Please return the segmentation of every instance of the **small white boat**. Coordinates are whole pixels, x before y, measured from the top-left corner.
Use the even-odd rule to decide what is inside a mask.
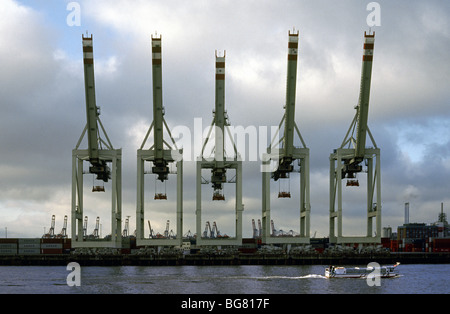
[[[388,278],[399,276],[396,267],[401,263],[397,262],[394,266],[366,267],[341,267],[331,266],[325,269],[325,277],[330,278],[366,278],[370,275],[375,277]]]

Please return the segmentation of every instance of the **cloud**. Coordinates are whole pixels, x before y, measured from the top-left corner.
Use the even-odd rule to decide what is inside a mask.
[[[300,33],[297,85],[296,121],[311,153],[311,230],[323,235],[328,235],[329,154],[340,145],[354,115],[359,93],[363,33],[368,30],[366,23],[366,4],[349,1],[240,1],[132,1],[80,1],[82,27],[69,27],[65,21],[66,8],[37,3],[32,8],[25,2],[4,0],[0,9],[0,45],[10,48],[0,51],[0,94],[2,98],[0,121],[0,170],[1,198],[0,221],[8,221],[8,230],[20,230],[20,220],[30,219],[27,235],[39,236],[50,221],[51,213],[58,213],[57,221],[62,221],[64,213],[70,215],[71,153],[86,123],[81,42],[81,34],[87,30],[94,35],[94,53],[97,105],[101,107],[101,119],[114,146],[123,149],[123,220],[130,214],[130,229],[135,229],[136,153],[152,120],[151,35],[157,31],[163,38],[163,96],[168,127],[185,126],[193,128],[194,118],[202,118],[204,127],[211,122],[214,103],[214,55],[216,50],[226,50],[226,106],[232,126],[277,126],[282,117],[285,98],[287,34],[294,26]],[[374,28],[376,37],[369,120],[369,126],[381,151],[382,173],[383,225],[402,222],[404,201],[417,202],[417,208],[426,222],[435,218],[425,212],[445,198],[449,186],[448,111],[450,63],[445,61],[450,44],[448,21],[450,9],[445,1],[411,2],[407,4],[380,0],[382,25]],[[258,163],[247,163],[244,172],[244,235],[249,232],[251,220],[261,216],[261,176]],[[185,230],[195,230],[195,163],[185,163]],[[296,204],[279,205],[277,225],[296,229]],[[169,201],[151,216],[156,228],[162,229],[174,203]],[[105,233],[109,227],[108,197],[99,201],[88,195],[90,202],[98,202]],[[346,225],[351,233],[365,214],[351,208],[347,213],[352,216]],[[223,233],[232,234],[233,214],[226,212],[226,218],[216,222]],[[354,191],[357,204],[364,203],[362,196]],[[92,209],[89,219],[94,223],[97,213]],[[417,198],[406,192],[417,189]]]

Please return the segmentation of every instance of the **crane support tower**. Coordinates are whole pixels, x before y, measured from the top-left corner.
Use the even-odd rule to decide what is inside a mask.
[[[287,69],[286,102],[284,107],[285,111],[277,131],[268,148],[267,153],[262,155],[262,243],[295,243],[302,244],[309,243],[310,233],[310,190],[309,167],[309,151],[295,122],[295,108],[297,73],[297,67],[299,32],[294,30],[292,34],[289,30]],[[275,181],[282,180],[290,180],[290,174],[295,171],[293,166],[296,159],[299,166],[300,187],[299,196],[300,200],[299,211],[299,219],[300,231],[299,236],[289,238],[287,237],[275,237],[270,231],[271,225],[270,186],[271,178]],[[297,133],[303,147],[294,147],[294,138]],[[290,197],[290,191],[280,191],[279,198]],[[280,131],[284,123],[284,132],[280,140],[278,134],[282,133]],[[277,164],[276,169],[272,171],[271,162]],[[281,144],[281,148],[277,148]]]
[[[243,210],[242,195],[242,161],[237,151],[235,143],[231,135],[227,113],[225,109],[225,64],[226,52],[220,57],[216,50],[215,55],[215,109],[213,113],[213,120],[206,138],[203,144],[201,154],[197,160],[196,191],[196,223],[197,235],[202,235],[201,227],[202,207],[202,197],[201,184],[207,184],[211,183],[213,190],[212,201],[225,201],[225,196],[223,192],[224,183],[235,183],[235,237],[221,238],[212,238],[197,237],[197,245],[240,245],[242,241],[242,214]],[[205,157],[204,151],[213,130],[214,130],[214,158]],[[229,136],[234,149],[234,153],[233,157],[227,157],[225,149],[225,131]],[[211,174],[210,181],[203,179],[202,174],[202,169],[211,169]],[[227,170],[234,169],[236,174],[231,180],[227,180]]]
[[[96,104],[95,91],[94,69],[93,46],[93,36],[82,36],[85,90],[87,123],[72,154],[72,217],[71,221],[72,243],[72,247],[120,247],[121,243],[121,170],[121,157],[122,153],[121,149],[115,149],[111,143],[99,117],[100,111]],[[102,181],[102,184],[111,180],[111,193],[112,197],[111,202],[111,241],[83,241],[83,174],[94,174],[96,180]],[[105,192],[104,185],[94,185],[92,191],[95,192]],[[85,136],[87,137],[88,149],[80,149],[80,145]],[[83,162],[89,162],[89,172],[83,172]]]
[[[159,246],[182,245],[182,239],[183,189],[183,172],[182,149],[178,149],[164,118],[164,114],[162,86],[162,36],[152,35],[151,39],[152,45],[152,71],[153,93],[153,120],[143,141],[141,146],[137,151],[137,196],[136,219],[137,230],[136,239],[137,245],[155,245]],[[169,178],[169,174],[176,174],[177,181],[176,188],[176,228],[177,232],[176,237],[172,239],[166,238],[145,238],[145,225],[144,174],[152,174],[156,176],[155,183],[156,186],[156,179],[165,184]],[[158,193],[155,187],[155,200],[162,201],[168,199],[166,193]],[[153,144],[147,149],[145,148],[148,138],[153,130]],[[152,163],[151,171],[146,172],[144,168],[145,162]],[[164,129],[166,130],[171,140],[171,144],[164,139]],[[170,168],[171,163],[176,165],[176,171],[172,172]]]
[[[368,34],[364,32],[364,39],[361,80],[359,98],[354,118],[340,147],[330,154],[330,242],[339,244],[350,243],[380,243],[381,239],[381,189],[380,166],[380,150],[377,146],[368,126],[369,99],[372,69],[375,34]],[[346,186],[354,187],[359,185],[356,175],[363,172],[367,172],[367,199],[366,203],[367,219],[367,232],[365,236],[343,236],[342,217],[343,210],[342,183],[344,179],[347,179]],[[366,147],[366,140],[367,134],[372,142],[372,147]],[[374,236],[373,224],[375,218],[375,234]],[[367,168],[363,170],[363,162]],[[336,220],[337,222],[337,235],[336,232]]]

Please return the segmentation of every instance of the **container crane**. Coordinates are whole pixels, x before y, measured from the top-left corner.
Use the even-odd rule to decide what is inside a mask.
[[[92,233],[89,237],[91,239],[99,239],[99,231],[100,221],[100,217],[97,217],[96,219],[96,223],[94,229]]]
[[[307,148],[295,120],[296,85],[297,81],[297,68],[299,32],[288,32],[287,82],[286,85],[286,98],[284,108],[284,114],[277,130],[266,152],[262,157],[262,242],[267,243],[309,243],[310,231],[310,196],[309,165],[309,148]],[[281,239],[275,236],[270,232],[271,222],[271,205],[270,180],[290,180],[291,173],[295,171],[294,166],[295,160],[299,166],[300,178],[299,205],[299,218],[300,236],[292,239]],[[291,198],[290,184],[288,184],[288,190],[279,191],[278,198]],[[294,139],[297,134],[302,146],[298,147],[294,146]],[[271,162],[276,163],[276,169],[271,169]],[[281,139],[278,137],[282,133]],[[283,126],[285,129],[281,132]]]
[[[208,244],[213,245],[240,245],[242,241],[242,214],[243,210],[242,195],[242,161],[237,151],[236,145],[231,135],[229,128],[228,114],[225,109],[225,65],[226,51],[220,57],[216,50],[215,55],[215,108],[213,112],[213,119],[207,136],[203,144],[201,154],[197,161],[197,174],[196,220],[197,234],[201,234],[202,195],[201,186],[202,183],[211,183],[213,190],[212,201],[224,201],[225,197],[223,189],[225,183],[235,183],[235,238],[221,239],[213,241],[204,242],[202,238],[197,240],[197,245],[204,245]],[[214,129],[214,156],[209,156],[205,158],[205,148]],[[225,149],[225,133],[227,132],[233,146],[233,157],[227,157]],[[203,179],[202,174],[202,169],[210,169],[211,172],[210,181]],[[235,169],[236,174],[231,180],[227,180],[227,171],[230,169]]]
[[[364,32],[364,41],[361,76],[359,97],[355,115],[342,143],[330,156],[330,243],[380,243],[381,227],[381,191],[380,168],[380,150],[377,146],[368,126],[368,121],[370,90],[372,71],[375,34]],[[347,237],[343,236],[342,225],[342,179],[348,178],[346,186],[359,186],[359,181],[355,180],[357,173],[367,172],[367,231],[366,236],[356,237]],[[372,147],[367,147],[366,142],[367,134],[372,142]],[[376,226],[375,236],[373,236],[373,221],[375,218]],[[337,235],[335,231],[336,219],[337,221]],[[363,170],[363,161],[367,169]]]
[[[52,215],[51,220],[51,226],[49,230],[46,234],[43,235],[43,238],[54,238],[55,236],[54,232],[55,226],[55,215]]]
[[[162,73],[162,36],[151,36],[152,52],[152,80],[153,102],[153,120],[140,147],[137,151],[137,206],[136,204],[137,245],[182,245],[182,221],[183,199],[183,163],[182,156],[183,150],[178,148],[164,117],[165,111],[163,106]],[[160,201],[168,200],[165,188],[163,193],[156,191],[157,180],[165,186],[170,174],[173,174],[169,166],[175,163],[176,169],[175,173],[177,178],[176,191],[176,213],[177,237],[174,239],[147,239],[144,235],[144,216],[145,212],[144,187],[144,174],[155,174],[155,195],[154,199]],[[145,146],[153,130],[153,143],[148,150]],[[151,171],[147,172],[144,167],[146,161],[151,164]],[[164,140],[164,130],[166,130],[170,140]]]
[[[93,36],[82,35],[83,56],[85,91],[86,114],[87,122],[72,154],[72,237],[77,240],[72,242],[72,247],[95,247],[100,246],[98,242],[89,243],[89,241],[83,241],[83,227],[82,223],[84,206],[83,201],[83,176],[85,173],[83,170],[83,162],[89,162],[89,173],[94,175],[96,180],[104,181],[103,183],[111,181],[111,240],[100,245],[106,247],[121,247],[121,196],[122,192],[121,181],[121,157],[122,153],[121,149],[115,149],[112,144],[100,119],[100,111],[96,103],[94,71],[93,40]],[[95,192],[105,192],[104,185],[94,185],[92,191]],[[80,149],[80,145],[85,137],[87,138],[88,149]]]
[[[67,222],[68,218],[66,214],[64,217],[64,219],[63,226],[60,232],[57,236],[57,238],[67,238]]]
[[[84,240],[87,236],[87,228],[88,220],[88,216],[85,216],[83,224],[83,238]]]
[[[252,226],[253,234],[253,238],[257,238],[258,236],[258,229],[256,228],[256,224],[254,219],[252,219]]]
[[[129,217],[131,216],[127,216],[126,221],[125,219],[125,223],[124,230],[122,232],[122,237],[128,237],[129,235]]]
[[[205,229],[203,233],[203,238],[210,238],[211,236],[208,236],[208,232],[209,230],[209,235],[211,235],[212,231],[211,230],[210,222],[208,221],[207,221],[205,227]]]
[[[258,238],[261,238],[262,236],[262,228],[261,221],[262,220],[258,219]]]
[[[152,227],[151,229],[151,225],[150,220],[148,220],[148,224],[149,228],[150,231],[149,236],[150,239],[154,238],[154,235],[155,237]]]

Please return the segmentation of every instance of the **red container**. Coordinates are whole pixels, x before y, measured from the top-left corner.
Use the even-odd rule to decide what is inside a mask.
[[[16,238],[0,238],[0,243],[18,243],[18,239]]]
[[[64,240],[65,239],[58,238],[60,239],[56,238],[42,238],[41,241],[41,243],[60,243],[62,244]]]
[[[63,253],[63,249],[41,249],[41,254],[61,254]]]

